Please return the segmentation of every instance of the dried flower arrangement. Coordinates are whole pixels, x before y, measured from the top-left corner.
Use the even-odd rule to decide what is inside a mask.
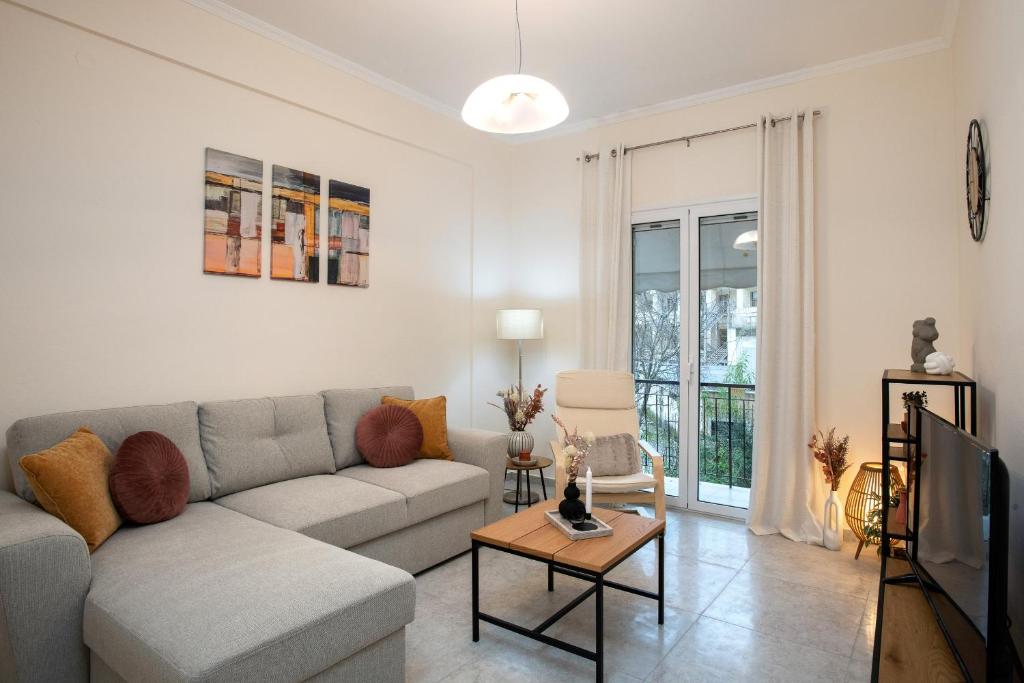
[[[504,411],[511,431],[524,431],[527,425],[531,423],[539,413],[543,412],[543,396],[547,389],[543,388],[538,384],[531,394],[525,394],[520,387],[513,385],[507,390],[499,390],[496,395],[503,400],[502,406],[494,403],[489,404]]]
[[[556,415],[552,415],[552,420],[563,430],[563,453],[567,459],[566,465],[567,483],[574,483],[578,477],[579,471],[589,452],[590,448],[596,439],[592,432],[585,432],[582,436],[578,432],[578,428],[574,428],[573,432],[570,434],[566,426]]]
[[[839,439],[835,436],[836,427],[832,427],[826,436],[821,430],[816,434],[812,435],[812,439],[808,445],[815,459],[822,464],[822,468],[826,481],[831,487],[831,491],[838,491],[841,477],[850,466],[848,461],[849,441],[849,435]]]

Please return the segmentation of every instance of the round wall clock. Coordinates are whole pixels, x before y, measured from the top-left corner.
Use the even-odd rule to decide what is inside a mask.
[[[980,123],[975,119],[970,122],[967,140],[966,155],[966,197],[970,232],[974,241],[980,242],[984,236],[987,193],[987,186],[985,152]]]

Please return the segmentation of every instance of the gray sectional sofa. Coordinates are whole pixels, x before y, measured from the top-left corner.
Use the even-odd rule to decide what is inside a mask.
[[[418,460],[401,468],[377,469],[364,464],[354,445],[357,420],[385,395],[413,398],[408,386],[373,389],[329,390],[316,395],[86,411],[22,419],[11,425],[6,437],[18,495],[0,491],[0,681],[400,681],[404,679],[404,626],[414,619],[415,585],[411,575],[470,548],[470,531],[501,516],[506,437],[489,431],[449,429],[449,443],[456,461]],[[81,425],[88,425],[114,452],[124,438],[141,430],[159,431],[176,443],[188,462],[191,478],[189,503],[180,516],[160,524],[121,528],[90,556],[83,538],[37,505],[16,460],[60,442]]]

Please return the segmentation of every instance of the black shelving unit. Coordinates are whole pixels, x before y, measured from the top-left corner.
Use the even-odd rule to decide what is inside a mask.
[[[953,390],[954,408],[953,422],[958,427],[968,429],[968,419],[970,434],[976,434],[977,396],[975,380],[957,371],[949,375],[933,375],[898,369],[889,369],[884,371],[882,378],[882,492],[891,492],[890,467],[895,462],[903,462],[908,469],[907,484],[907,504],[906,525],[893,521],[890,525],[888,500],[883,500],[882,509],[881,550],[884,576],[884,559],[890,555],[893,540],[904,541],[909,549],[911,559],[917,560],[916,526],[919,510],[919,496],[909,482],[912,478],[915,486],[920,482],[921,458],[916,457],[920,447],[920,417],[915,413],[907,416],[905,430],[902,423],[891,423],[891,391],[894,385],[921,385],[931,387],[949,387]],[[914,467],[913,478],[909,470]]]
[[[922,385],[928,387],[950,387],[953,392],[954,405],[952,422],[957,426],[976,434],[976,381],[957,371],[949,375],[932,375],[905,370],[891,369],[884,371],[882,378],[882,490],[886,495],[882,503],[881,540],[881,565],[871,681],[876,683],[879,679],[887,588],[894,586],[926,586],[916,569],[917,551],[917,522],[920,510],[920,498],[916,490],[921,480],[922,457],[918,457],[921,445],[921,412],[916,410],[905,416],[906,428],[900,423],[892,423],[890,413],[890,395],[895,385]],[[907,469],[906,525],[890,519],[889,495],[891,491],[890,467],[895,463],[904,463]],[[888,566],[888,559],[909,561],[905,563],[898,562],[890,573]],[[906,602],[912,593],[895,593],[893,599],[901,598]],[[893,541],[904,541],[904,548],[893,548]],[[922,599],[927,599],[927,593],[922,593]],[[930,394],[929,403],[935,404]],[[931,589],[938,588],[928,584]]]

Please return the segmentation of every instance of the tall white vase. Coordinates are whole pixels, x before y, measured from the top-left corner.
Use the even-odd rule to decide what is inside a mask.
[[[824,507],[823,536],[823,543],[826,548],[837,551],[841,549],[842,545],[842,520],[844,517],[844,507],[838,495],[838,491],[831,491]]]

